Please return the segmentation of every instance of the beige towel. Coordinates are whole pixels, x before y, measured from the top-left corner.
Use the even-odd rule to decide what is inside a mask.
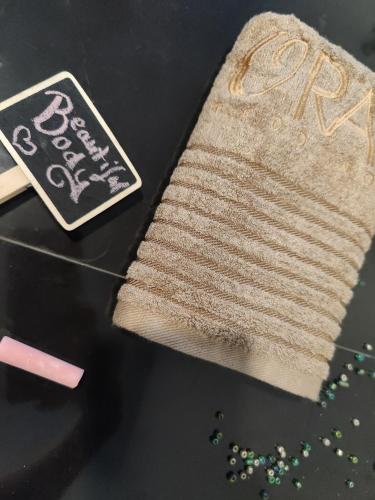
[[[374,74],[339,47],[332,45],[295,17],[266,13],[253,18],[243,29],[216,80],[187,146],[174,172],[150,227],[127,274],[127,282],[120,290],[113,321],[118,325],[175,349],[245,373],[299,395],[316,400],[322,382],[327,376],[336,338],[372,236],[375,222],[375,187],[373,115]]]

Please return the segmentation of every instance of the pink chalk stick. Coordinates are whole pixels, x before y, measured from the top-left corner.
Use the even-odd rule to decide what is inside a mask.
[[[78,367],[43,352],[4,335],[0,343],[0,361],[63,385],[72,388],[76,388],[83,375],[84,370]]]

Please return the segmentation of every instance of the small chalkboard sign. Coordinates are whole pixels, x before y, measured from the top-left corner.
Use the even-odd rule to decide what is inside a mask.
[[[0,104],[0,138],[15,161],[22,169],[38,193],[59,223],[67,230],[73,230],[131,193],[141,186],[141,179],[113,134],[87,95],[76,80],[70,73],[62,72],[1,103]]]

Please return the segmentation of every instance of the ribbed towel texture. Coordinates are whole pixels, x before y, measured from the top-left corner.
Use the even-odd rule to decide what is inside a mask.
[[[114,317],[115,324],[183,352],[232,368],[299,395],[316,400],[323,380],[327,377],[336,338],[367,250],[370,245],[375,223],[375,179],[373,134],[375,75],[339,47],[332,45],[295,17],[267,13],[255,17],[245,26],[217,77],[187,146],[174,172],[135,260],[128,270],[126,283],[120,290]]]

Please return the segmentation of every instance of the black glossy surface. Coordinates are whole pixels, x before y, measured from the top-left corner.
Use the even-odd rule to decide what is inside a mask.
[[[272,499],[373,499],[375,495],[374,449],[375,381],[353,375],[350,391],[343,391],[322,417],[318,406],[241,375],[146,342],[111,326],[112,308],[121,279],[12,245],[0,242],[0,327],[5,327],[17,338],[86,368],[86,373],[79,387],[72,391],[5,366],[0,365],[0,500],[219,500],[256,498],[265,481],[260,473],[245,483],[230,487],[225,480],[227,448],[213,448],[207,437],[218,424],[212,416],[218,408],[224,411],[225,444],[232,439],[262,451],[270,451],[275,442],[281,442],[297,453],[300,439],[310,440],[315,450],[295,476],[305,475],[303,490],[297,493],[287,480],[279,489],[272,489]],[[8,97],[61,70],[70,70],[85,88],[135,164],[144,182],[142,191],[131,196],[71,235],[63,231],[31,190],[0,207],[0,234],[120,274],[128,265],[169,174],[186,141],[214,77],[243,24],[254,14],[266,10],[293,12],[375,70],[375,6],[372,0],[255,2],[250,0],[155,2],[148,1],[14,0],[0,2],[0,100]],[[365,340],[375,344],[375,254],[371,250],[361,277],[366,285],[357,287],[339,343],[348,347],[359,348]],[[355,469],[319,444],[317,437],[333,426],[344,429],[343,449],[360,454],[361,462]],[[340,373],[343,362],[352,359],[351,354],[339,351],[332,366],[333,375]],[[350,476],[358,483],[354,490],[348,490],[343,482]],[[362,426],[354,431],[348,420],[358,415]]]

